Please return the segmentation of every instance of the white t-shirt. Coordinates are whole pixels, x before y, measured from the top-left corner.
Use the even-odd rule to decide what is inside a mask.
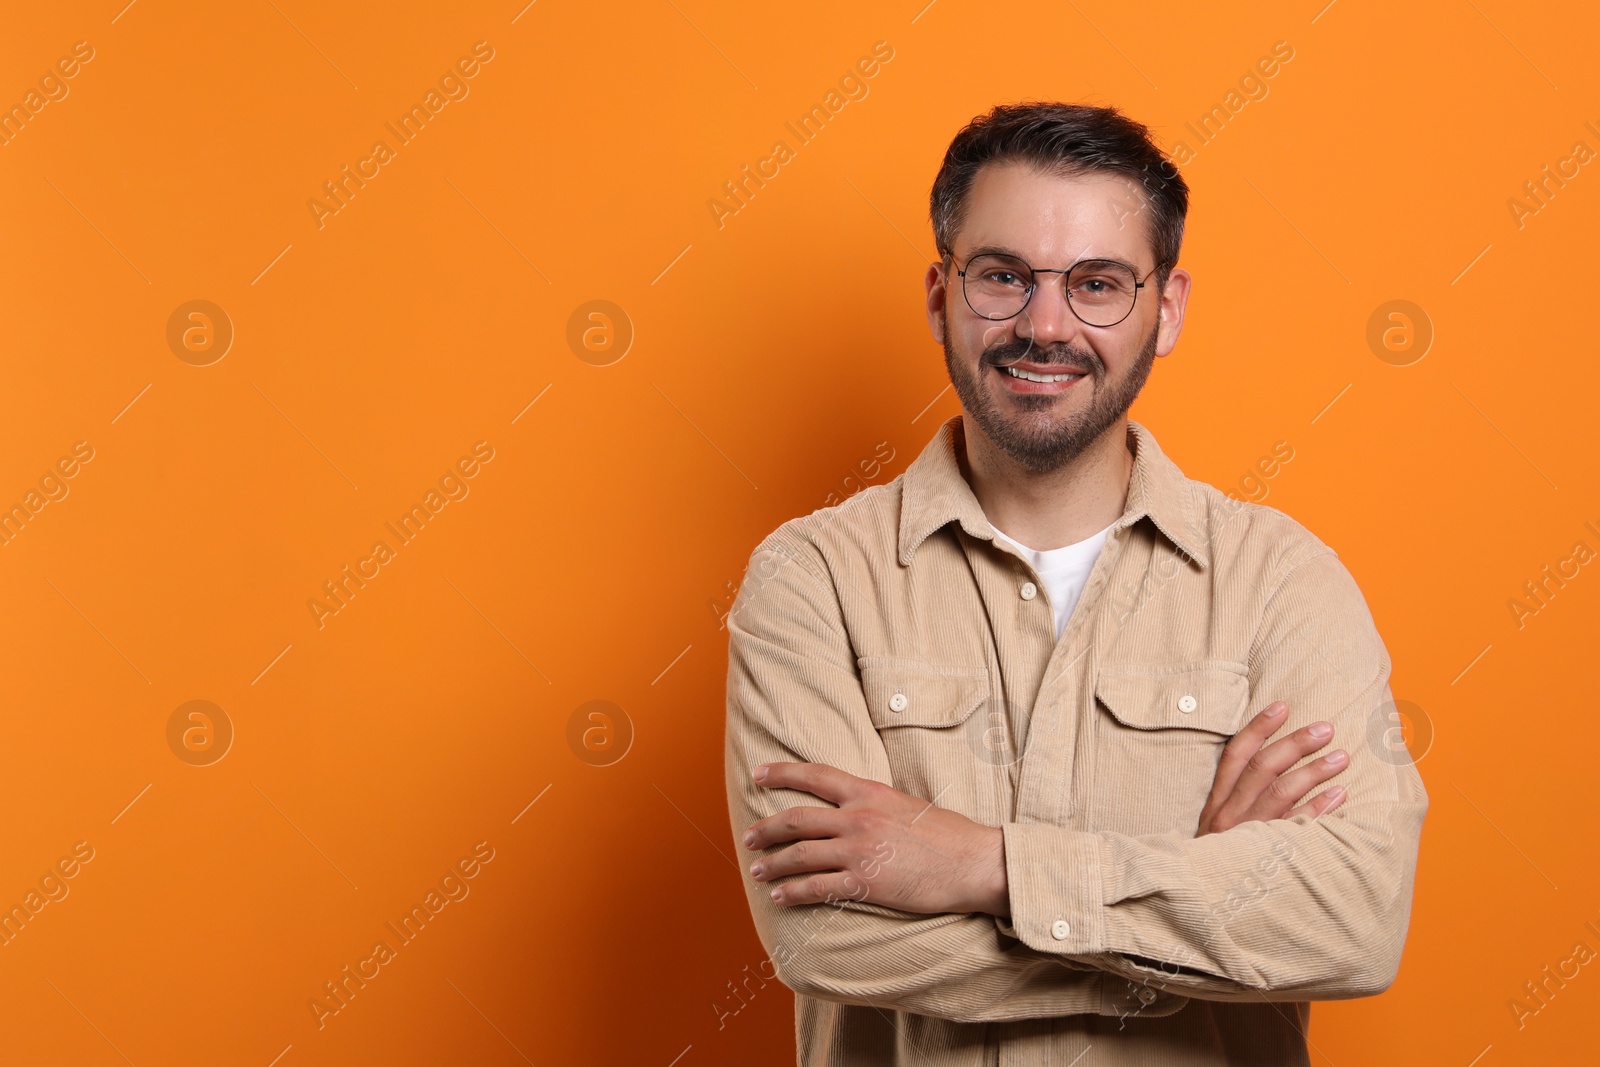
[[[1113,523],[1097,533],[1079,542],[1048,551],[1039,551],[1030,548],[1003,533],[991,523],[996,535],[1016,548],[1029,561],[1044,583],[1049,595],[1054,614],[1056,635],[1059,639],[1084,588]]]

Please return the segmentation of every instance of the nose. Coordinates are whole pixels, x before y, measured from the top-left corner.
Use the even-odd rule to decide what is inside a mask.
[[[1071,308],[1067,294],[1064,275],[1057,273],[1035,273],[1036,287],[1026,306],[1017,319],[1016,331],[1018,336],[1031,339],[1037,347],[1045,348],[1060,342],[1069,342],[1081,334],[1083,325]]]

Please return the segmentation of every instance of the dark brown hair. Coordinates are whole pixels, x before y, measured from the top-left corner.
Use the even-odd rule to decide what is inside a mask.
[[[977,174],[986,163],[1013,161],[1029,164],[1045,172],[1071,176],[1097,172],[1117,173],[1139,182],[1148,204],[1148,229],[1155,256],[1157,291],[1161,289],[1178,260],[1188,205],[1188,187],[1177,168],[1151,139],[1148,128],[1111,107],[1037,102],[995,106],[988,114],[976,117],[953,138],[931,189],[930,214],[937,250],[946,258],[953,256],[953,241],[964,221],[967,198]]]

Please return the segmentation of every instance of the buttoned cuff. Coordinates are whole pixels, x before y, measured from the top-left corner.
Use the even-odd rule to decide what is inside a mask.
[[[1077,956],[1094,955],[1105,951],[1102,878],[1101,840],[1096,834],[1045,824],[1008,823],[1002,826],[1011,913],[1009,921],[997,920],[998,928],[1039,952]]]

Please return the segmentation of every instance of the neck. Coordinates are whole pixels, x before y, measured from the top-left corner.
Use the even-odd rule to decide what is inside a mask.
[[[1133,461],[1127,442],[1127,420],[1120,419],[1080,454],[1058,468],[1045,472],[1030,471],[1000,451],[966,414],[962,415],[963,447],[957,450],[962,471],[989,522],[1008,536],[1036,550],[1047,551],[1081,541],[1112,524],[1125,508]]]

